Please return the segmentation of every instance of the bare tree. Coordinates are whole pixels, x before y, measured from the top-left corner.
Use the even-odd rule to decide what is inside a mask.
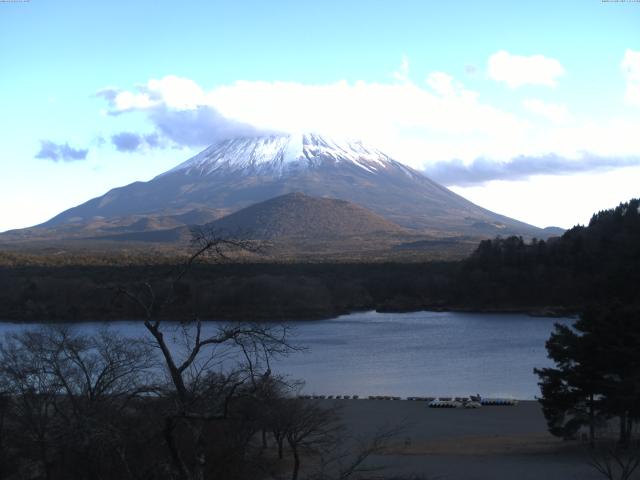
[[[56,466],[63,469],[69,457],[73,457],[73,471],[86,478],[86,472],[82,472],[83,466],[98,473],[106,465],[100,462],[101,458],[111,457],[122,460],[122,471],[130,471],[125,456],[125,442],[117,441],[120,427],[117,423],[131,399],[143,391],[143,380],[147,380],[151,357],[147,349],[106,330],[94,336],[81,335],[68,329],[50,327],[13,334],[0,345],[0,378],[10,397],[9,420],[12,427],[13,447],[33,465],[37,465],[45,478],[52,478]],[[67,471],[66,478],[73,478],[73,474]]]
[[[592,467],[605,478],[608,480],[630,480],[640,465],[640,442],[636,441],[632,441],[629,445],[624,447],[614,443],[608,444],[601,443],[589,451],[591,458],[588,464]]]
[[[5,421],[9,408],[10,400],[5,391],[3,385],[0,385],[0,478],[4,478],[7,474],[9,461],[7,453],[7,448],[5,438]]]
[[[238,323],[221,325],[212,332],[205,333],[201,319],[197,315],[182,323],[179,328],[180,345],[173,344],[167,334],[172,329],[161,320],[163,312],[175,302],[178,297],[180,283],[198,260],[207,257],[216,261],[225,260],[229,252],[254,251],[254,245],[244,240],[224,238],[211,231],[199,230],[193,232],[194,252],[181,267],[171,274],[163,287],[146,281],[135,291],[120,287],[119,292],[139,306],[144,313],[144,326],[153,340],[153,344],[160,352],[169,381],[167,385],[173,401],[171,409],[165,415],[164,436],[174,470],[179,478],[186,480],[203,480],[207,467],[207,425],[213,421],[222,421],[228,418],[229,404],[241,386],[248,382],[255,388],[257,378],[270,375],[269,361],[273,356],[286,354],[294,348],[287,342],[287,328],[252,324]],[[176,437],[179,424],[185,425],[192,439],[191,449],[180,449]],[[213,374],[214,369],[223,370],[225,360],[233,366],[225,373]],[[190,460],[185,460],[184,455],[188,455]]]
[[[55,418],[53,414],[61,389],[59,381],[55,376],[47,374],[48,365],[44,359],[26,345],[31,344],[33,336],[28,333],[21,336],[12,336],[0,344],[0,374],[7,393],[11,399],[11,412],[16,426],[15,431],[20,434],[13,441],[23,453],[24,457],[36,463],[46,479],[51,479],[52,451],[60,433],[55,427]]]
[[[383,466],[371,465],[369,461],[371,457],[382,453],[390,446],[391,442],[401,434],[406,426],[400,425],[386,426],[379,428],[368,438],[351,437],[342,434],[333,446],[322,453],[318,471],[309,476],[309,480],[347,480],[351,478],[371,478],[372,473],[384,470]],[[388,477],[376,476],[378,480],[383,480]]]
[[[284,400],[283,404],[288,420],[285,430],[285,437],[293,455],[294,462],[291,479],[297,480],[300,468],[302,452],[314,453],[325,450],[335,443],[342,430],[338,422],[336,409],[322,408],[317,403],[296,398]]]

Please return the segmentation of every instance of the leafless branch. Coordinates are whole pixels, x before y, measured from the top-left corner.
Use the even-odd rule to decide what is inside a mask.
[[[588,464],[605,478],[609,480],[629,480],[640,465],[640,443],[634,442],[630,446],[623,448],[617,445],[600,445],[590,452],[591,458]]]

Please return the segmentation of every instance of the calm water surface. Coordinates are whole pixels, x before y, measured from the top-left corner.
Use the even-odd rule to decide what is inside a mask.
[[[555,319],[531,317],[519,314],[474,314],[447,312],[386,313],[367,312],[347,315],[328,320],[288,322],[292,329],[292,342],[308,349],[276,361],[272,368],[276,372],[307,381],[303,392],[333,395],[342,394],[415,396],[462,395],[479,393],[484,396],[506,396],[531,400],[539,393],[533,368],[550,365],[544,345],[556,322],[569,324],[572,319]],[[137,337],[147,334],[139,321],[122,321],[110,325],[126,336]],[[35,327],[0,322],[0,335],[26,328]],[[75,327],[88,333],[104,327],[102,322],[85,322]],[[209,322],[207,328],[215,328],[216,322]]]

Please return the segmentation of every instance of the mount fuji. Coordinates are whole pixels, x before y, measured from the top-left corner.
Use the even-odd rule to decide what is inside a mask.
[[[543,238],[548,236],[544,230],[490,211],[478,206],[382,152],[357,141],[343,141],[316,134],[305,133],[227,139],[212,145],[193,157],[147,182],[137,182],[111,190],[105,194],[61,213],[39,226],[13,233],[25,238],[57,236],[86,237],[113,233],[168,229],[183,225],[208,223],[254,204],[289,193],[300,192],[308,196],[345,200],[365,208],[403,228],[430,235],[451,237],[457,235],[484,237],[513,234]]]

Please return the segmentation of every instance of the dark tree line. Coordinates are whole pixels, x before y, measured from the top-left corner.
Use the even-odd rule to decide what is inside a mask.
[[[592,303],[606,304],[617,301],[627,304],[638,304],[637,288],[640,283],[640,218],[640,199],[634,199],[610,210],[603,211],[593,215],[587,227],[577,226],[564,233],[561,237],[527,242],[518,237],[500,238],[482,241],[474,253],[462,263],[460,272],[453,284],[459,302],[464,305],[507,307],[527,306],[532,307],[554,307],[579,312]]]
[[[516,236],[483,241],[469,258],[460,262],[389,263],[204,263],[193,265],[188,276],[177,285],[176,299],[158,314],[164,318],[175,318],[189,308],[206,318],[273,320],[328,317],[364,309],[396,311],[442,308],[482,311],[531,311],[543,313],[578,313],[591,302],[607,303],[614,299],[627,303],[639,303],[635,288],[640,282],[640,225],[639,200],[634,200],[594,215],[587,227],[575,227],[556,239],[526,241]],[[121,266],[0,267],[0,317],[19,320],[61,320],[145,318],[146,312],[135,302],[114,301],[112,286],[125,286],[129,291],[139,287],[139,278],[147,278],[152,283],[161,284],[175,267],[165,264]]]
[[[250,318],[265,321],[279,321],[285,319],[326,318],[362,309],[385,309],[406,310],[445,305],[456,264],[451,263],[417,264],[390,263],[386,264],[279,264],[273,263],[241,264],[228,262],[223,264],[198,264],[193,266],[189,276],[180,282],[179,300],[159,314],[164,318],[174,318],[188,309],[198,312],[203,318],[234,319]],[[161,283],[174,267],[163,265],[121,267],[109,266],[102,267],[77,265],[64,267],[0,267],[0,318],[24,321],[81,321],[87,318],[102,320],[143,319],[146,313],[135,304],[115,298],[111,287],[124,286],[128,289],[139,288],[139,278],[147,278],[153,283]]]

